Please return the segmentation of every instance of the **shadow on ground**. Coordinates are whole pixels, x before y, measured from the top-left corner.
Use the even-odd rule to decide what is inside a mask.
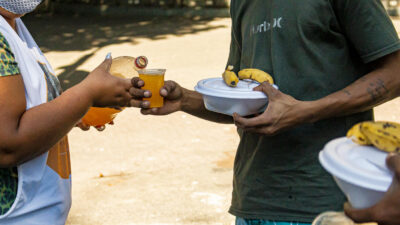
[[[86,71],[77,71],[75,70],[94,54],[98,50],[108,45],[124,43],[128,42],[132,44],[137,44],[137,38],[144,38],[154,40],[166,39],[170,35],[180,36],[197,33],[224,27],[220,26],[210,25],[209,22],[214,19],[188,18],[180,18],[176,17],[168,18],[113,18],[97,16],[85,17],[74,17],[63,15],[35,15],[24,18],[24,21],[44,53],[52,51],[83,51],[95,48],[94,51],[81,57],[73,63],[62,68],[64,71],[58,75],[64,90],[74,85],[82,80],[89,73]]]

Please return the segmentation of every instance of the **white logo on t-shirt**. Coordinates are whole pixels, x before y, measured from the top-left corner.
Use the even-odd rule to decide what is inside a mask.
[[[265,21],[262,23],[258,25],[253,25],[251,28],[251,34],[265,33],[266,32],[272,29],[281,29],[282,27],[282,17],[277,17],[279,18],[273,18],[272,22]]]

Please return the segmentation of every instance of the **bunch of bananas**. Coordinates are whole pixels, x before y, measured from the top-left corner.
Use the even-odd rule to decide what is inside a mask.
[[[239,81],[239,79],[250,79],[259,82],[259,83],[268,82],[271,84],[274,84],[274,81],[270,74],[258,69],[244,69],[239,72],[237,77],[236,72],[232,71],[234,68],[233,66],[228,66],[224,73],[222,75],[225,82],[228,86],[232,87],[236,87]]]
[[[378,122],[368,121],[366,122],[362,122],[355,125],[348,131],[347,136],[349,138],[356,143],[362,145],[372,145],[381,150],[388,152],[400,152],[400,124],[392,122],[384,122],[386,121]]]

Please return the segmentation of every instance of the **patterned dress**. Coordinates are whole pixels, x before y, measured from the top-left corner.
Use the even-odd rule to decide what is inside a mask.
[[[0,168],[0,215],[5,214],[11,207],[15,200],[17,193],[18,183],[18,179],[17,166],[12,168]],[[0,83],[2,78],[3,77],[10,76],[20,74],[17,62],[16,63],[14,55],[12,52],[7,41],[1,33],[0,35]]]

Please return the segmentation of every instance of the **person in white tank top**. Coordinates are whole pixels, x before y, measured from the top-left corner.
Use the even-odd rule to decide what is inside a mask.
[[[91,106],[104,107],[125,107],[130,106],[131,96],[129,92],[132,86],[131,80],[118,78],[110,75],[109,70],[112,62],[111,55],[94,70],[80,83],[64,92],[60,88],[59,82],[52,68],[26,28],[20,17],[34,10],[42,0],[0,0],[0,138],[0,187],[3,193],[0,197],[0,224],[15,225],[60,225],[65,223],[71,204],[71,173],[68,140],[66,135],[80,120]]]

